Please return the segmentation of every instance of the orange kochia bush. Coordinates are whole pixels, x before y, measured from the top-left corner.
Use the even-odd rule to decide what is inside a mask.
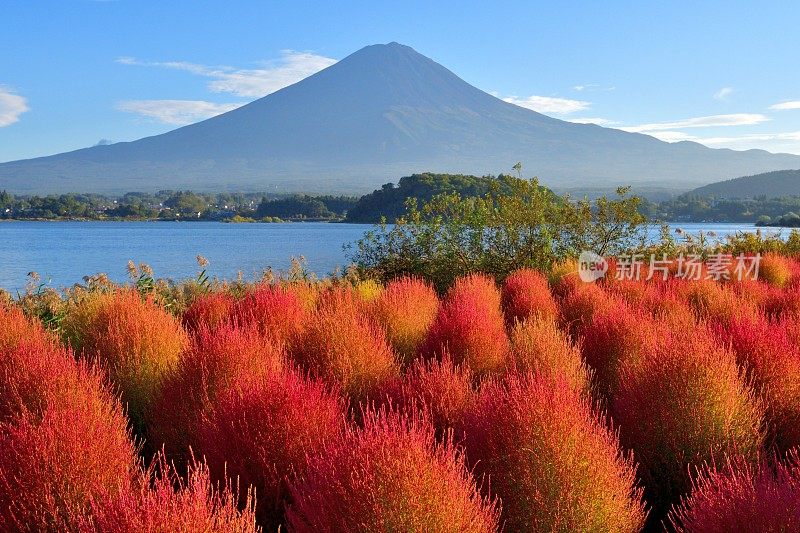
[[[757,456],[762,443],[763,406],[745,382],[733,355],[715,342],[699,325],[694,331],[685,331],[656,343],[635,362],[624,363],[620,374],[619,387],[612,404],[612,412],[615,423],[619,424],[623,446],[634,451],[649,501],[654,507],[655,518],[659,518],[691,488],[690,468],[713,462],[720,463],[730,454],[737,453],[752,459]]]
[[[355,403],[373,398],[383,384],[400,374],[399,365],[382,328],[373,322],[363,308],[363,303],[350,289],[335,289],[321,297],[317,308],[300,340],[291,352],[293,359],[302,367],[313,375],[339,387]]]
[[[551,318],[538,318],[534,317],[523,322],[516,322],[511,332],[511,361],[510,370],[523,373],[531,372],[555,379],[561,376],[576,391],[589,397],[591,389],[591,373],[583,361],[580,350],[558,326]]]
[[[306,472],[291,484],[292,503],[287,510],[288,530],[297,532],[336,531],[367,531],[494,532],[499,528],[496,506],[480,496],[459,452],[447,439],[444,443],[436,443],[432,426],[422,418],[382,410],[365,412],[363,429],[350,428],[340,439],[335,439],[320,453],[311,458]]]
[[[547,278],[540,272],[529,269],[522,269],[514,272],[505,279],[502,289],[502,303],[506,318],[510,324],[517,320],[523,320],[536,317],[552,319],[556,319],[558,315],[558,306],[551,292]]]
[[[389,282],[374,302],[372,306],[372,312],[377,323],[381,325],[386,331],[387,337],[402,363],[407,364],[413,360],[426,336],[431,325],[436,317],[439,306],[439,300],[432,286],[417,278],[404,277]]]
[[[477,474],[485,477],[484,486],[501,499],[503,524],[510,531],[602,531],[638,532],[646,519],[640,489],[635,486],[635,467],[632,460],[622,455],[615,437],[593,413],[591,404],[564,379],[528,374],[507,376],[506,381],[485,383],[473,407],[465,416],[467,458]]]
[[[150,297],[143,299],[134,289],[125,289],[112,292],[91,294],[73,309],[64,321],[68,337],[74,348],[90,360],[98,363],[108,374],[112,382],[121,392],[123,401],[137,431],[143,431],[145,419],[165,380],[176,369],[181,353],[188,346],[188,338],[180,323]]]
[[[182,321],[187,330],[193,332],[201,328],[214,329],[228,320],[231,310],[234,305],[234,298],[229,294],[222,292],[212,292],[200,296],[192,302],[183,314]]]

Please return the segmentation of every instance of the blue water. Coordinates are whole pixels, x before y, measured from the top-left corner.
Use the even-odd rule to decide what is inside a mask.
[[[289,267],[291,257],[304,256],[308,270],[324,275],[349,264],[343,245],[357,241],[371,225],[311,223],[263,224],[229,224],[213,222],[70,222],[13,221],[0,223],[0,287],[15,292],[24,288],[28,272],[35,271],[53,287],[63,287],[82,282],[84,276],[104,272],[114,281],[126,281],[128,260],[150,264],[156,276],[178,280],[194,276],[199,271],[195,258],[199,254],[209,259],[208,273],[219,278],[235,278],[240,271],[248,279],[253,279],[268,267],[285,271]],[[692,234],[702,231],[713,231],[720,237],[739,231],[754,231],[754,226],[746,224],[681,224],[674,225]]]

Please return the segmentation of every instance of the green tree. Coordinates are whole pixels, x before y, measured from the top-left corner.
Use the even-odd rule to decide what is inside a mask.
[[[390,227],[385,222],[365,235],[356,245],[353,258],[357,266],[368,274],[387,280],[405,274],[420,275],[428,279],[440,290],[445,290],[455,278],[470,272],[485,272],[501,280],[514,270],[524,267],[548,269],[557,261],[576,256],[583,250],[591,250],[601,254],[614,254],[643,243],[645,217],[638,212],[639,198],[628,195],[628,188],[619,189],[615,199],[601,198],[592,203],[587,200],[573,202],[567,197],[559,197],[533,179],[527,180],[509,176],[502,176],[493,182],[485,195],[477,197],[463,197],[456,192],[437,195],[420,207],[413,197],[407,203],[407,214]]]

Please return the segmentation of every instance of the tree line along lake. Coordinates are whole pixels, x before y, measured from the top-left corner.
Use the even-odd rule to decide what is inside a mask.
[[[267,268],[285,270],[290,267],[292,257],[305,257],[307,269],[321,276],[348,265],[349,257],[345,247],[358,241],[372,226],[367,224],[326,223],[320,222],[274,224],[229,224],[217,222],[145,222],[10,221],[0,223],[0,287],[14,294],[24,289],[28,273],[35,271],[48,286],[59,288],[82,282],[84,276],[103,272],[116,282],[126,281],[128,260],[151,265],[156,276],[178,280],[195,276],[198,271],[196,256],[201,255],[208,259],[208,275],[232,280],[241,272],[247,280],[257,278]],[[688,234],[713,231],[720,238],[736,232],[756,230],[752,224],[700,223],[674,223],[672,228],[680,227]],[[658,237],[658,228],[650,228],[652,238]]]

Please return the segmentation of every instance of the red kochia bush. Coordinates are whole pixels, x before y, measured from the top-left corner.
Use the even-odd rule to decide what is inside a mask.
[[[362,430],[350,429],[342,438],[332,441],[323,452],[313,457],[305,474],[290,484],[293,502],[287,509],[288,530],[296,532],[338,531],[493,532],[499,527],[496,506],[481,498],[459,452],[448,442],[439,445],[435,442],[433,428],[423,419],[381,411],[365,413],[365,426]]]
[[[710,336],[698,328],[657,343],[634,364],[623,365],[619,389],[614,399],[612,413],[615,421],[620,427],[622,445],[633,450],[639,463],[648,500],[654,507],[657,519],[691,487],[689,470],[711,462],[721,463],[727,455],[738,453],[752,459],[756,456],[763,439],[762,431],[763,407],[744,382],[733,355],[714,342]]]
[[[391,400],[391,403],[407,413],[417,409],[425,410],[439,437],[444,435],[448,429],[456,429],[460,434],[464,415],[475,396],[472,386],[472,374],[468,367],[454,365],[449,357],[445,356],[441,361],[435,360],[426,361],[419,358],[408,370],[405,375],[390,382],[382,393]]]
[[[285,362],[282,347],[261,332],[256,324],[237,326],[227,322],[213,331],[204,326],[193,336],[191,347],[181,356],[176,372],[165,381],[148,421],[148,440],[154,450],[163,446],[168,456],[183,464],[188,460],[189,446],[196,446],[198,432],[203,416],[215,403],[218,396],[243,376],[254,377],[279,371]]]
[[[598,391],[605,400],[610,400],[619,388],[620,372],[623,363],[633,364],[649,349],[649,345],[670,332],[663,328],[657,328],[656,323],[649,313],[632,309],[625,304],[618,307],[603,307],[595,312],[587,326],[582,329],[582,351],[586,362],[593,370]]]
[[[718,325],[714,328],[719,338],[725,343],[729,343],[739,363],[746,371],[756,390],[765,400],[770,436],[782,451],[800,445],[800,349],[788,336],[785,323],[772,323],[762,318],[750,319],[733,320],[727,327]]]
[[[309,325],[292,354],[297,363],[312,374],[340,387],[355,403],[372,397],[381,385],[399,374],[399,366],[386,338],[384,331],[367,316],[352,291],[340,291],[336,290],[321,297],[316,311],[309,321]]]
[[[601,309],[606,308],[614,309],[624,305],[621,297],[609,295],[597,283],[585,283],[579,281],[575,288],[566,295],[560,302],[561,318],[562,324],[574,335],[579,334],[584,326],[590,322],[594,313]]]
[[[289,346],[294,345],[302,334],[309,317],[307,304],[302,300],[296,291],[278,285],[261,285],[234,304],[230,317],[232,321],[238,324],[257,324],[263,333]]]
[[[256,527],[252,501],[249,495],[245,498],[242,512],[237,507],[237,495],[227,483],[221,487],[212,483],[207,468],[200,463],[191,467],[185,479],[179,476],[163,459],[158,459],[156,467],[144,476],[151,481],[141,483],[138,489],[114,498],[107,498],[93,502],[91,518],[84,517],[78,529],[83,533],[148,533],[159,532],[248,533],[261,531]]]
[[[591,388],[590,373],[583,361],[580,349],[558,327],[552,319],[534,318],[515,324],[511,332],[512,354],[511,360],[512,370],[523,373],[532,372],[553,379],[560,377],[566,380],[572,389],[589,396]]]
[[[66,530],[74,526],[70,519],[83,511],[92,499],[122,493],[130,489],[136,462],[136,450],[128,432],[126,419],[118,401],[106,388],[99,373],[74,359],[69,352],[52,345],[26,344],[24,340],[19,346],[0,350],[0,531],[21,531]]]
[[[501,309],[501,296],[494,282],[490,277],[480,274],[473,274],[457,280],[449,291],[430,330],[422,351],[428,357],[441,357],[444,352],[448,352],[456,364],[467,364],[478,377],[498,372],[506,365],[509,349],[509,343],[505,329],[503,315]]]
[[[531,269],[522,269],[514,272],[505,279],[502,289],[502,303],[506,318],[510,325],[516,320],[523,320],[535,317],[556,319],[558,315],[558,306],[551,292],[547,278],[539,272]]]
[[[223,292],[212,292],[200,296],[192,302],[183,314],[182,321],[187,330],[193,332],[201,328],[214,329],[227,320],[234,304],[234,300],[232,296]]]
[[[217,398],[201,431],[199,451],[206,456],[213,475],[219,480],[226,474],[239,480],[241,487],[253,486],[256,491],[259,520],[268,531],[274,531],[281,522],[283,506],[288,495],[286,483],[290,476],[304,473],[308,456],[319,451],[326,442],[338,437],[346,426],[345,409],[342,399],[319,382],[307,380],[295,372],[267,374],[242,381]]]
[[[590,404],[563,379],[554,380],[530,374],[508,376],[504,382],[491,382],[484,385],[473,409],[465,417],[467,457],[475,472],[489,477],[491,491],[502,501],[502,520],[508,531],[600,531],[635,532],[640,530],[645,518],[640,489],[635,487],[635,468],[633,462],[621,455],[616,438],[593,414]]]
[[[774,468],[764,463],[755,469],[744,460],[727,462],[720,470],[706,468],[696,483],[690,497],[684,500],[679,508],[674,509],[670,516],[670,522],[678,533],[727,533],[737,531],[781,532],[800,531],[800,461],[795,450],[786,463],[778,463]]]
[[[112,382],[120,391],[136,430],[142,430],[146,416],[164,381],[175,369],[181,353],[188,343],[188,337],[178,321],[150,298],[143,300],[135,290],[121,290],[114,292],[94,294],[79,304],[65,319],[65,326],[71,341],[76,350],[82,350],[85,357],[97,362],[107,371]]]
[[[376,322],[386,330],[387,338],[395,350],[402,363],[406,364],[411,362],[416,355],[422,342],[424,341],[430,327],[436,316],[439,306],[439,300],[433,288],[421,279],[408,277],[404,277],[389,282],[375,301],[372,307]]]

